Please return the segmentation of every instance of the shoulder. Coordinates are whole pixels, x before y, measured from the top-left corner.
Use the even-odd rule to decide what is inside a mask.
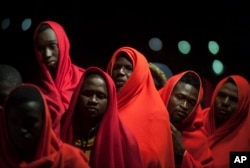
[[[72,168],[76,167],[75,168],[81,167],[85,168],[89,168],[88,161],[88,160],[85,154],[79,149],[69,144],[63,143],[61,146],[61,150],[60,150],[62,155],[65,162],[65,164],[69,164],[68,166],[72,167]]]

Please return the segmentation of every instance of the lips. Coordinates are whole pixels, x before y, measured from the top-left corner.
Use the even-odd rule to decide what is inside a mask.
[[[177,112],[178,116],[179,116],[183,119],[187,117],[188,116],[186,112],[179,110]]]
[[[50,66],[54,66],[56,62],[54,61],[49,61],[45,63],[47,64],[45,65]]]
[[[120,78],[116,79],[115,78],[115,82],[116,86],[120,87],[124,85],[126,82],[126,80],[122,79],[118,79]]]
[[[217,110],[217,114],[224,115],[225,115],[229,112],[227,110],[223,109],[217,109],[216,112]]]
[[[87,107],[87,109],[86,107],[87,111],[92,112],[98,112],[98,109],[91,107]]]

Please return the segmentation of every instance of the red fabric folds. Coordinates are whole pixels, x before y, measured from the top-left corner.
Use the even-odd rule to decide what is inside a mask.
[[[143,54],[137,50],[133,48],[129,47],[122,47],[117,50],[113,54],[111,59],[108,64],[107,68],[107,72],[111,75],[116,60],[120,53],[124,52],[128,54],[132,61],[133,67],[133,71],[129,79],[117,94],[119,113],[120,116],[125,125],[132,131],[136,138],[137,138],[145,167],[172,168],[174,167],[174,159],[171,133],[169,121],[169,116],[167,111],[160,97],[158,92],[155,87],[154,83],[149,67],[148,62]]]
[[[20,156],[18,156],[8,136],[7,130],[5,110],[0,115],[0,150],[0,167],[7,168],[15,168],[19,167],[24,168],[35,168],[39,167],[56,168],[79,168],[77,167],[89,168],[86,157],[81,150],[64,143],[61,143],[56,136],[52,128],[50,115],[49,110],[44,97],[43,98],[45,106],[45,114],[43,127],[40,141],[38,147],[35,159],[34,161],[28,163],[20,160]],[[20,87],[26,86],[35,88],[39,90],[36,85],[28,84],[22,84]],[[15,91],[15,88],[10,94]],[[42,92],[40,92],[42,96]]]
[[[100,123],[95,140],[94,144],[94,148],[91,152],[90,159],[90,163],[91,168],[134,168],[142,168],[142,163],[138,145],[136,140],[132,133],[126,128],[120,119],[118,113],[116,94],[115,86],[110,76],[105,72],[97,67],[90,67],[86,69],[86,70],[80,82],[73,95],[69,110],[64,117],[62,131],[62,140],[68,143],[72,144],[74,135],[73,129],[74,125],[73,121],[74,111],[76,107],[76,103],[82,86],[84,81],[84,76],[89,73],[96,72],[102,75],[106,81],[107,85],[108,95],[109,93],[107,110],[104,115]]]
[[[42,56],[35,46],[35,52],[36,56],[40,69],[39,73],[35,80],[35,84],[39,86],[46,97],[51,114],[53,123],[53,128],[58,136],[60,135],[60,120],[62,115],[67,109],[74,89],[79,81],[81,76],[84,71],[84,69],[75,65],[71,62],[70,53],[70,43],[65,31],[63,27],[59,24],[53,21],[44,21],[39,24],[36,29],[34,35],[34,42],[36,44],[35,39],[37,35],[37,31],[41,24],[48,24],[53,30],[57,36],[59,52],[59,60],[55,79],[53,79],[45,64],[44,64],[42,60]]]
[[[231,75],[224,78],[216,85],[211,101],[211,106],[205,109],[204,108],[204,113],[205,129],[207,133],[209,144],[213,154],[215,161],[215,166],[223,168],[229,167],[229,160],[230,152],[243,152],[250,151],[250,138],[249,134],[250,126],[250,117],[249,113],[250,103],[250,89],[248,81],[244,77],[237,75]],[[216,96],[218,92],[221,87],[229,78],[233,79],[238,89],[238,104],[235,111],[229,119],[228,121],[227,121],[217,129],[215,128],[214,109],[213,109]]]
[[[162,99],[165,104],[168,104],[169,99],[173,90],[175,86],[183,76],[187,73],[192,73],[199,78],[201,84],[199,89],[199,93],[197,102],[193,110],[185,120],[181,123],[177,125],[173,125],[181,132],[183,143],[183,144],[186,150],[184,156],[183,155],[182,168],[197,167],[195,168],[202,167],[212,167],[213,163],[213,160],[211,152],[208,145],[206,136],[204,132],[203,127],[202,109],[200,103],[202,99],[203,93],[203,91],[201,79],[199,75],[195,72],[191,70],[188,70],[175,75],[169,78],[163,88],[159,90],[160,96],[161,94]]]

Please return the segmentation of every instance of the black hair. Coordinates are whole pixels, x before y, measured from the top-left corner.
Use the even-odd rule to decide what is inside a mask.
[[[22,83],[23,81],[21,74],[16,68],[10,65],[5,64],[1,64],[0,67],[0,83],[2,82],[6,82],[10,83],[14,86],[16,86]]]
[[[232,84],[236,85],[236,84],[232,77],[229,77],[226,82],[232,83]]]
[[[26,102],[31,101],[39,102],[41,110],[40,108],[41,112],[42,111],[46,110],[44,108],[44,102],[41,94],[36,88],[29,86],[22,86],[12,91],[7,99],[5,107],[7,109],[11,107],[14,107]]]
[[[185,74],[184,74],[182,78],[181,77],[180,82],[188,83],[189,84],[193,86],[197,89],[199,90],[200,84],[201,84],[199,78],[194,74],[190,72],[189,72]]]

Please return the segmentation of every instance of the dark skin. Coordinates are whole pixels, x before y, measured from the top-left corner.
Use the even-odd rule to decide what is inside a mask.
[[[179,164],[182,162],[183,155],[185,151],[185,149],[183,145],[182,137],[180,131],[173,125],[176,124],[181,123],[183,120],[187,118],[194,108],[197,102],[198,98],[199,91],[193,86],[187,83],[182,82],[178,82],[174,88],[169,99],[167,106],[168,111],[170,115],[171,126],[173,142],[175,155],[176,163]]]
[[[40,111],[41,107],[41,103],[34,101],[28,101],[17,106],[8,108],[6,112],[7,116],[7,123],[8,133],[13,145],[21,158],[26,162],[30,162],[34,160],[36,155],[37,146],[39,142],[41,132],[43,123],[43,111]]]
[[[234,83],[230,82],[227,82],[220,88],[217,95],[215,99],[215,103],[214,107],[215,113],[215,118],[216,128],[220,127],[223,124],[229,119],[236,109],[238,102],[238,91],[237,87]]]
[[[122,88],[130,77],[133,71],[133,67],[132,62],[129,57],[124,54],[117,58],[116,63],[114,65],[112,73],[112,78],[114,81],[116,86],[117,92]]]
[[[78,98],[77,105],[77,109],[78,109],[76,117],[80,130],[78,134],[78,136],[87,138],[90,131],[90,130],[100,122],[106,110],[108,102],[108,92],[106,84],[106,81],[99,75],[89,75],[85,80],[83,84]]]
[[[55,76],[58,64],[59,56],[59,51],[57,38],[55,32],[50,28],[38,33],[36,39],[36,47],[41,54],[43,59],[43,62],[46,66],[50,72],[53,78],[55,78]]]

